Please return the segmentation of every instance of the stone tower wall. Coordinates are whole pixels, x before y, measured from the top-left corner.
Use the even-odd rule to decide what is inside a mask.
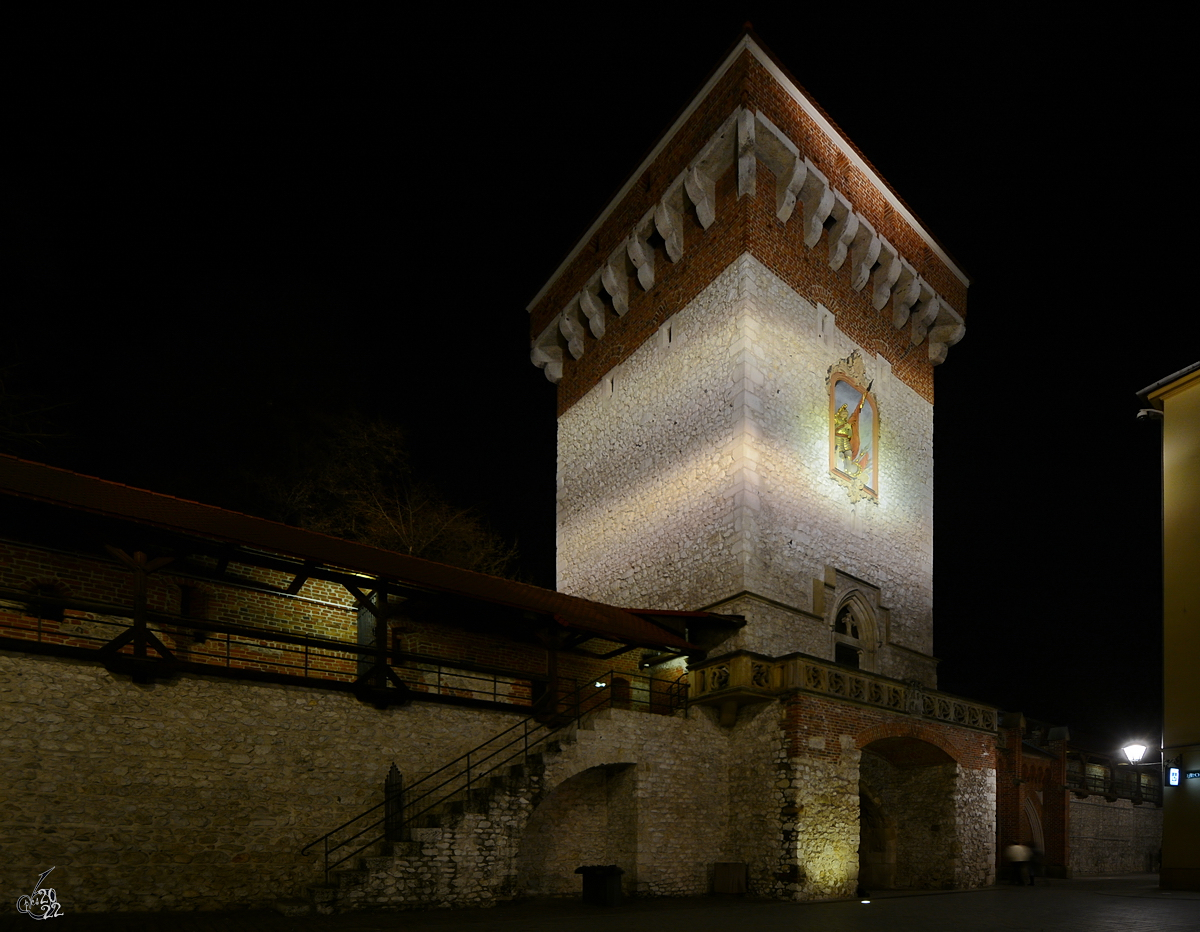
[[[931,650],[932,562],[932,406],[892,374],[886,361],[865,352],[837,329],[833,315],[807,300],[751,256],[744,255],[559,419],[558,583],[560,591],[630,607],[701,608],[748,591],[783,604],[777,611],[738,607],[757,621],[736,645],[777,655],[795,650],[829,655],[828,622],[813,616],[813,579],[824,579],[827,565],[879,587],[891,614],[891,641],[927,654]],[[831,365],[857,351],[862,355],[880,409],[880,497],[852,504],[845,489],[829,475],[829,398],[826,380]]]

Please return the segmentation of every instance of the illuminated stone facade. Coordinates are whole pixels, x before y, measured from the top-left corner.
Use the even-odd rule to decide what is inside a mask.
[[[804,299],[751,255],[744,255],[559,419],[559,590],[620,605],[689,609],[705,607],[746,616],[750,624],[722,649],[744,648],[778,655],[797,650],[833,659],[833,614],[851,590],[882,590],[888,605],[863,605],[858,619],[870,669],[898,678],[916,677],[932,687],[932,406],[896,377],[882,356],[864,363],[886,425],[880,448],[880,498],[851,502],[844,488],[829,475],[829,367],[863,351],[837,329],[827,309]],[[825,582],[829,568],[844,575],[826,599]]]
[[[966,277],[857,150],[751,37],[744,39],[661,140],[531,304],[532,359],[558,387],[558,584],[561,591],[615,605],[740,614],[746,625],[689,662],[691,696],[728,736],[712,752],[741,745],[725,776],[729,818],[721,849],[747,864],[752,891],[796,900],[851,895],[860,879],[879,886],[970,887],[994,879],[996,816],[995,712],[937,694],[932,638],[933,372],[965,333]]]

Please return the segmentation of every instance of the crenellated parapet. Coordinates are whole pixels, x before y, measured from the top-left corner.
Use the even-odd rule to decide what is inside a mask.
[[[717,221],[717,181],[736,167],[736,200],[757,194],[758,166],[762,163],[775,178],[776,217],[785,225],[797,225],[803,233],[800,239],[807,250],[816,250],[824,237],[829,268],[835,271],[848,268],[850,288],[868,295],[872,307],[898,331],[907,330],[911,346],[926,345],[929,362],[939,365],[965,333],[964,319],[916,270],[917,263],[882,235],[844,192],[838,190],[796,143],[760,111],[737,106],[623,239],[533,341],[530,360],[544,370],[549,381],[559,382],[565,353],[578,360],[586,350],[585,332],[603,340],[607,315],[623,316],[629,310],[631,290],[650,291],[659,275],[652,240],[661,243],[661,252],[671,264],[679,262],[687,252],[685,215],[690,212],[705,232]]]

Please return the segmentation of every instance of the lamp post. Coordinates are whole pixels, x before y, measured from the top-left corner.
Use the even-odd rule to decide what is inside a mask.
[[[1134,783],[1132,790],[1132,800],[1135,805],[1141,801],[1142,795],[1141,774],[1138,766],[1147,749],[1147,745],[1135,741],[1125,746],[1122,750],[1128,760],[1132,771]]]

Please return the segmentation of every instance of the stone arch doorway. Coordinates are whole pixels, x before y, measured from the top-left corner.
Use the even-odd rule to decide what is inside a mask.
[[[860,802],[860,835],[859,858],[860,882],[868,888],[933,889],[954,887],[959,845],[955,804],[958,765],[944,749],[915,737],[878,738],[863,747],[859,770]]]
[[[590,767],[562,781],[544,797],[531,814],[520,837],[516,860],[516,892],[518,896],[578,896],[582,888],[580,877],[573,872],[581,865],[616,864],[625,871],[622,881],[626,893],[631,892],[636,882],[637,841],[636,766],[630,762]]]

